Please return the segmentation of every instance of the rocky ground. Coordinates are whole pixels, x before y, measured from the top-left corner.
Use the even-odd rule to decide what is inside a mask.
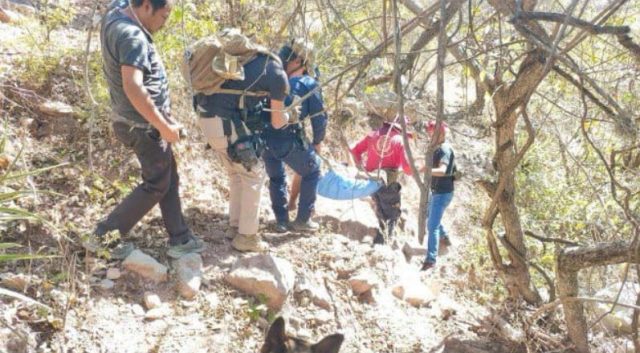
[[[323,228],[315,235],[290,233],[283,235],[270,232],[271,215],[266,187],[262,200],[262,234],[272,247],[267,255],[244,255],[231,249],[225,207],[228,196],[226,175],[205,146],[192,120],[182,119],[192,134],[177,146],[184,211],[191,226],[208,244],[206,252],[172,263],[165,255],[165,237],[158,209],[154,210],[133,230],[132,239],[141,250],[122,263],[86,257],[78,245],[79,239],[134,185],[137,177],[136,160],[114,141],[101,114],[91,128],[81,87],[73,80],[83,75],[81,61],[62,62],[60,71],[54,71],[43,86],[33,88],[10,73],[18,57],[28,51],[21,41],[29,35],[28,26],[15,21],[0,24],[0,65],[2,72],[4,134],[9,137],[5,155],[25,169],[64,163],[52,171],[28,179],[28,187],[56,192],[22,200],[20,206],[37,211],[52,222],[54,228],[24,223],[6,225],[1,228],[2,241],[20,242],[22,250],[62,256],[53,259],[0,264],[2,287],[35,300],[0,297],[0,352],[255,352],[260,348],[269,321],[278,316],[285,316],[289,333],[315,341],[335,331],[346,335],[341,352],[421,352],[438,351],[447,337],[471,337],[488,310],[480,303],[495,284],[477,274],[477,266],[469,261],[482,242],[480,232],[473,226],[483,207],[471,183],[488,165],[482,144],[475,142],[476,129],[466,126],[454,127],[453,144],[460,152],[461,167],[468,172],[443,223],[451,229],[453,247],[443,254],[437,267],[429,272],[418,272],[425,248],[417,244],[418,189],[412,179],[405,176],[403,228],[391,244],[374,247],[372,241],[376,219],[367,200],[339,201],[319,199],[315,216]],[[69,26],[53,36],[57,47],[84,47],[84,32]],[[14,17],[29,16],[28,9],[12,6]],[[338,142],[329,144],[328,156],[340,156]],[[180,90],[174,90],[174,102],[183,101]],[[178,104],[178,110],[188,116],[186,104]]]

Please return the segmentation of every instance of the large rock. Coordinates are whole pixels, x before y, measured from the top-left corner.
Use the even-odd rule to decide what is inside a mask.
[[[261,295],[265,296],[267,300],[267,306],[273,310],[279,310],[292,290],[295,282],[295,273],[292,266],[288,261],[276,257],[270,254],[262,254],[239,259],[232,267],[231,272],[225,276],[225,281],[234,287],[250,295],[257,297]]]
[[[144,253],[140,250],[136,249],[123,261],[122,266],[127,270],[136,273],[146,279],[154,281],[156,284],[167,280],[168,276],[167,271],[167,267],[159,263],[152,257]]]
[[[201,255],[193,253],[192,254],[188,254],[181,257],[175,261],[174,265],[176,269],[177,283],[177,289],[180,295],[186,299],[193,299],[198,294],[202,281],[202,267],[203,265]]]
[[[427,285],[421,282],[419,278],[409,279],[411,278],[405,278],[393,286],[392,290],[392,294],[399,299],[403,300],[415,307],[419,307],[427,305],[437,298],[441,288],[440,284],[434,281],[431,282]]]
[[[347,202],[333,200],[322,197],[318,197],[315,208],[316,212],[316,218],[336,233],[344,235],[353,240],[359,241],[363,241],[366,236],[374,239],[378,225],[377,218],[370,202],[366,199],[358,199]],[[348,171],[340,171],[346,175],[354,175],[353,169]]]

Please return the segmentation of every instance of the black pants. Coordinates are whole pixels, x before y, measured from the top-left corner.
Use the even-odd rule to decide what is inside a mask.
[[[386,233],[388,240],[392,238],[394,234],[396,224],[401,215],[401,185],[397,182],[392,182],[391,184],[385,185],[372,195],[376,209],[376,215],[378,219],[379,227],[374,243],[379,244],[384,243],[384,234]]]
[[[147,130],[138,128],[132,129],[127,124],[116,122],[113,127],[117,139],[125,145],[133,150],[141,164],[142,182],[127,196],[116,207],[105,220],[99,223],[96,232],[99,236],[109,231],[116,230],[125,236],[155,205],[159,204],[165,226],[169,234],[169,244],[173,245],[185,243],[192,234],[183,217],[179,192],[179,178],[175,159],[172,152],[171,145],[162,141],[157,130]]]

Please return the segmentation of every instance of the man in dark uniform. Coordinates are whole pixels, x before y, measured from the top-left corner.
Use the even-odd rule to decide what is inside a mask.
[[[228,80],[220,87],[228,92],[249,92],[244,95],[229,93],[199,94],[195,96],[195,104],[200,116],[199,123],[209,144],[228,173],[230,185],[229,208],[229,222],[234,234],[232,245],[236,250],[246,252],[263,252],[268,249],[267,244],[259,237],[259,208],[262,187],[264,183],[264,168],[253,151],[244,150],[247,155],[253,153],[253,160],[242,163],[229,155],[229,147],[242,140],[250,141],[255,132],[256,116],[263,116],[263,105],[270,108],[270,113],[266,114],[268,120],[259,129],[269,126],[274,129],[280,129],[288,123],[289,118],[284,109],[284,102],[289,90],[286,74],[279,59],[274,56],[258,53],[256,57],[244,65],[244,80]],[[247,119],[253,120],[251,124],[247,125]]]
[[[276,219],[276,231],[285,232],[291,229],[296,231],[311,232],[315,231],[320,227],[310,219],[315,207],[317,185],[320,177],[319,160],[316,154],[325,136],[327,117],[324,109],[322,97],[317,80],[312,76],[314,72],[311,46],[301,40],[294,40],[282,47],[279,54],[288,77],[291,92],[286,104],[298,104],[295,99],[303,98],[299,107],[294,106],[294,109],[299,109],[298,121],[292,122],[282,129],[266,128],[263,134],[266,147],[262,155],[270,181],[269,188],[272,206]],[[294,170],[301,178],[299,205],[295,222],[289,223],[286,174],[284,166],[285,164]],[[313,135],[311,140],[306,139],[303,122],[311,120]]]

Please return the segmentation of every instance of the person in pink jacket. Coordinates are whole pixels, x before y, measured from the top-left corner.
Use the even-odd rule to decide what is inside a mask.
[[[370,172],[381,170],[386,174],[386,184],[372,196],[374,201],[376,214],[380,226],[373,244],[385,244],[385,234],[388,240],[393,236],[397,222],[401,214],[401,186],[398,182],[398,177],[401,169],[407,175],[411,175],[411,169],[406,157],[402,134],[402,130],[397,118],[392,122],[386,121],[380,128],[369,133],[350,150],[358,168]],[[408,124],[406,116],[404,122]],[[362,159],[366,153],[366,160]]]

